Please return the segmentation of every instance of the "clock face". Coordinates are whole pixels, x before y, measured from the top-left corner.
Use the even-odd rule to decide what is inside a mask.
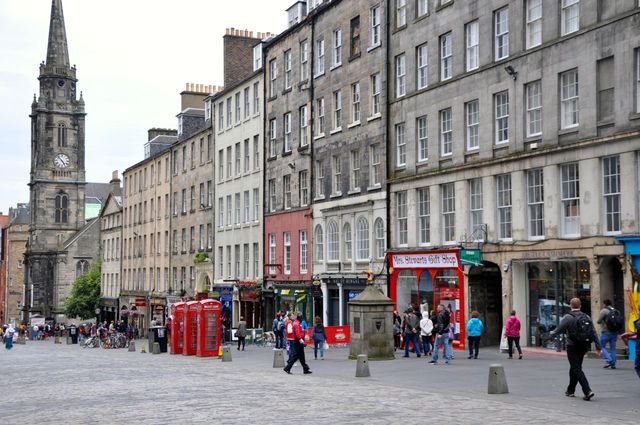
[[[70,160],[68,156],[64,154],[58,154],[54,159],[54,165],[58,168],[63,169],[68,167],[70,163]]]

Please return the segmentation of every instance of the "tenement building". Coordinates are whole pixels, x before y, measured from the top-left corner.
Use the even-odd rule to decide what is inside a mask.
[[[113,171],[111,183],[111,192],[105,201],[99,214],[102,259],[101,270],[101,312],[99,318],[101,322],[111,322],[119,319],[118,310],[118,303],[121,286],[121,272],[123,207],[122,198],[121,181],[118,176],[118,171]]]
[[[21,319],[21,313],[25,302],[24,297],[24,277],[25,273],[24,260],[24,255],[26,250],[29,233],[30,216],[28,204],[19,203],[15,208],[9,208],[8,222],[2,229],[2,254],[1,258],[5,279],[3,288],[4,294],[2,309],[2,314],[0,318],[3,324],[10,323],[18,323]]]
[[[630,261],[618,237],[640,233],[638,217],[640,122],[640,10],[635,0],[604,2],[594,0],[458,1],[394,1],[391,8],[389,59],[392,68],[389,83],[389,170],[391,251],[389,255],[390,293],[399,305],[420,304],[429,309],[440,303],[454,313],[458,336],[463,342],[465,313],[477,309],[486,322],[495,324],[487,329],[486,343],[498,344],[502,322],[514,308],[522,319],[524,339],[528,345],[552,347],[549,333],[569,310],[569,298],[580,297],[585,312],[597,315],[604,299],[612,299],[619,309],[629,312],[625,292],[632,285]],[[481,257],[469,253],[466,249],[481,249]],[[462,268],[460,255],[470,266]]]

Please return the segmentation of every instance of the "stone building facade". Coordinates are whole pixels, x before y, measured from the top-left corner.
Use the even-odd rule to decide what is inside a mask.
[[[24,303],[24,280],[25,276],[24,255],[26,251],[29,233],[29,225],[30,221],[28,204],[18,204],[16,208],[11,208],[9,212],[9,222],[3,229],[3,259],[2,267],[4,268],[6,280],[4,290],[4,299],[2,316],[0,318],[3,324],[8,323],[18,323],[21,319],[21,314]]]
[[[122,279],[121,261],[122,257],[122,244],[123,212],[121,182],[118,176],[118,172],[114,170],[111,182],[111,192],[104,203],[99,216],[102,258],[101,271],[101,309],[100,320],[110,322],[118,319],[119,306],[118,301],[120,294]]]

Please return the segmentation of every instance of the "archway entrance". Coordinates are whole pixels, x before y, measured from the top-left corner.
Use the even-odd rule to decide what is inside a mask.
[[[622,268],[620,262],[616,256],[604,257],[601,263],[600,270],[600,302],[601,302],[607,299],[611,300],[615,308],[624,313],[625,297],[624,291],[623,274]]]
[[[469,271],[469,312],[475,310],[479,312],[482,320],[485,325],[485,330],[480,343],[485,346],[489,345],[499,345],[501,337],[503,323],[502,318],[502,299],[501,295],[502,289],[501,275],[500,268],[496,264],[485,261],[482,266],[472,266]]]

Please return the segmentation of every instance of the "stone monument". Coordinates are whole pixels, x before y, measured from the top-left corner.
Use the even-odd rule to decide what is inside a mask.
[[[369,360],[383,360],[394,359],[393,326],[393,314],[394,302],[373,285],[369,284],[362,293],[348,303],[349,307],[349,318],[351,326],[350,359],[357,359],[359,354],[366,354]]]

